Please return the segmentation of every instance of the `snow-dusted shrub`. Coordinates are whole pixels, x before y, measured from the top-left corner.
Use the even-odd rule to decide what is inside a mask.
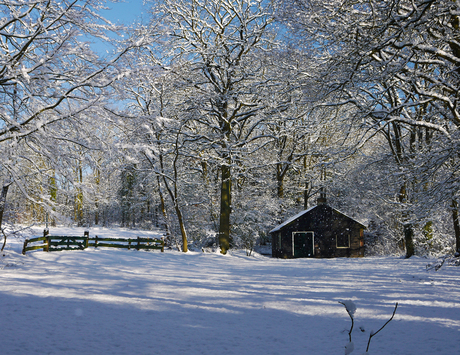
[[[456,252],[454,256],[449,255],[445,255],[439,258],[434,262],[426,265],[426,270],[428,271],[433,270],[437,271],[442,267],[445,265],[458,266],[460,266],[460,253]]]
[[[349,337],[349,342],[345,346],[345,355],[351,354],[354,350],[354,344],[352,340],[352,333],[354,325],[354,315],[357,308],[355,304],[352,300],[346,300],[338,302],[344,306],[351,320],[351,325],[350,329],[348,333]],[[370,343],[373,337],[379,333],[394,317],[399,303],[396,303],[393,313],[390,319],[379,329],[376,332],[372,331],[370,333],[365,353],[369,352]]]

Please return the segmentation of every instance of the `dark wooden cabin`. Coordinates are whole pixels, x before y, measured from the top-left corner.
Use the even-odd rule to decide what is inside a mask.
[[[364,241],[363,230],[367,227],[326,204],[325,198],[320,198],[317,205],[301,212],[276,227],[270,231],[272,238],[272,256],[279,258],[294,258],[313,257],[317,258],[328,257],[360,257],[364,256]]]

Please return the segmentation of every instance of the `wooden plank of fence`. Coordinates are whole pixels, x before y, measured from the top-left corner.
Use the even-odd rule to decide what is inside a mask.
[[[95,240],[96,240],[96,237],[98,241],[128,241],[128,239],[124,238],[116,238],[104,237],[100,237],[96,236],[95,238],[89,238],[90,241]]]
[[[41,245],[28,247],[27,246],[26,251],[28,251],[41,249],[45,249],[46,245],[47,244],[45,244]],[[25,252],[24,253],[25,255]]]
[[[115,248],[123,248],[128,249],[129,247],[128,245],[122,244],[103,243],[98,243],[98,247],[102,247]]]
[[[39,241],[46,241],[47,239],[47,237],[37,237],[35,238],[29,239],[25,239],[30,243],[31,243]]]
[[[74,246],[79,246],[83,247],[84,245],[82,241],[82,243],[74,242],[68,242],[70,241],[64,242],[59,241],[57,242],[51,241],[49,245],[52,246],[67,246],[65,247]]]
[[[50,241],[48,247],[48,251],[69,250],[81,250],[85,249],[86,245],[86,240],[89,238],[85,236],[84,237],[78,236],[49,236]]]
[[[129,249],[133,246],[130,240],[127,244],[117,243],[107,243],[101,242],[99,238],[98,240],[97,247],[105,247],[124,248]],[[136,250],[143,249],[163,249],[163,245],[160,241],[159,243],[154,245],[140,244],[136,244],[135,248]],[[89,242],[89,247],[93,247],[92,246],[96,247],[96,244],[90,243]]]
[[[48,231],[44,230],[44,236],[25,240],[22,253],[24,254],[28,251],[42,249],[46,251],[73,250],[82,250],[91,247],[101,247],[122,248],[131,249],[132,242],[136,241],[135,250],[151,250],[158,249],[164,252],[164,238],[158,239],[136,237],[136,239],[126,238],[101,238],[96,235],[94,239],[89,237],[89,232],[85,231],[84,237],[76,236],[50,236]],[[32,243],[40,241],[44,243],[39,245],[29,246]]]
[[[41,237],[39,241],[45,241],[45,243],[43,244],[32,246],[28,246],[30,243],[38,241],[36,240],[30,240],[26,239],[23,246],[22,254],[25,255],[27,251],[42,249],[43,249],[45,252],[48,245],[46,242],[46,238],[42,239]],[[39,238],[35,238],[33,239],[37,239]]]
[[[138,240],[142,243],[153,242],[162,243],[162,239],[158,239],[146,238],[139,237],[135,239],[129,238],[117,238],[103,237],[105,238],[98,237],[96,236],[99,242],[100,241],[104,241],[123,242],[136,241]],[[89,238],[90,242],[92,240],[95,240],[95,238]],[[81,239],[83,238],[81,237],[80,237]]]
[[[74,236],[58,235],[52,235],[49,237],[53,240],[60,239],[64,240],[62,239],[79,240],[83,240],[87,238],[85,237]]]

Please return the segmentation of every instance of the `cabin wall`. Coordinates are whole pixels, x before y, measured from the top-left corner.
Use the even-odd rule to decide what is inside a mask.
[[[279,258],[293,258],[292,237],[293,232],[314,232],[314,253],[313,257],[360,257],[364,256],[363,238],[363,227],[357,222],[326,205],[320,205],[305,215],[301,217],[279,231],[272,234],[272,256]],[[339,246],[347,240],[349,240],[348,248]]]

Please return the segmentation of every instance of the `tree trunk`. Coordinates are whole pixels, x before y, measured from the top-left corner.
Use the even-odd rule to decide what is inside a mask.
[[[157,181],[159,193],[160,201],[160,207],[164,222],[164,226],[167,240],[171,238],[171,234],[169,228],[167,216],[167,213],[162,188],[161,189],[160,177],[161,176],[157,175]]]
[[[231,245],[230,228],[231,202],[231,173],[230,160],[231,159],[227,158],[227,164],[221,165],[221,206],[220,213],[219,236],[219,243],[221,250],[221,254],[226,254]]]
[[[276,174],[277,186],[277,196],[280,200],[281,199],[284,197],[284,175],[282,163],[277,163],[277,170]]]
[[[99,205],[100,185],[100,176],[101,174],[99,169],[96,169],[95,174],[95,181],[97,189],[95,200],[95,213],[94,218],[96,227],[98,224],[99,226]]]
[[[456,252],[460,253],[460,226],[458,210],[458,202],[454,199],[452,199],[452,214],[454,227],[456,244]]]
[[[182,214],[180,209],[177,203],[175,203],[175,209],[177,216],[180,228],[182,239],[182,244],[183,252],[187,252],[188,250],[188,245],[187,236]]]
[[[413,227],[412,223],[409,223],[405,222],[404,227],[404,242],[406,250],[406,258],[409,258],[414,255],[415,251],[413,239],[414,233]],[[404,183],[400,190],[399,197],[399,202],[402,203],[407,203],[408,198],[407,194],[406,183]],[[404,219],[408,218],[408,216],[403,216]],[[404,215],[408,214],[404,211]]]
[[[303,165],[304,173],[306,178],[304,191],[303,195],[304,199],[304,208],[305,210],[308,209],[310,193],[311,193],[311,185],[312,185],[307,173],[307,167],[310,168],[310,164],[307,164],[307,156],[304,156],[303,161]]]
[[[82,182],[82,170],[81,161],[79,161],[79,165],[77,168],[77,180],[79,184],[76,190],[75,202],[74,209],[75,217],[74,217],[78,227],[83,226],[83,194],[81,186]]]
[[[303,192],[304,198],[304,208],[306,211],[309,207],[309,200],[311,189],[311,185],[309,181],[306,181],[305,183],[304,194]]]
[[[56,203],[57,199],[57,191],[58,191],[56,182],[55,173],[53,173],[49,180],[50,186],[50,200]],[[56,226],[56,220],[54,216],[52,216],[51,219],[51,226],[54,227]],[[51,210],[56,211],[55,207],[54,206]]]
[[[188,252],[188,246],[187,235],[185,226],[182,214],[179,206],[178,199],[177,179],[176,160],[175,161],[173,165],[175,179],[173,180],[174,193],[169,185],[165,175],[163,175],[163,181],[166,188],[170,196],[173,203],[178,220],[180,228],[182,239],[182,252]],[[178,155],[176,153],[176,159],[177,159]],[[163,167],[162,170],[163,172]]]
[[[97,201],[95,204],[95,212],[94,219],[96,227],[98,224],[99,226],[99,213],[98,209],[99,207]]]
[[[454,41],[449,41],[449,45],[452,51],[457,58],[460,56],[460,47],[458,44],[459,38],[460,36],[457,35]],[[449,21],[452,26],[455,30],[455,32],[459,33],[460,27],[460,17],[457,15],[451,15],[450,21]],[[457,72],[460,73],[460,68],[456,68]],[[458,247],[458,243],[457,246],[457,251],[459,250]]]
[[[415,252],[413,240],[414,232],[413,227],[411,223],[409,223],[404,225],[404,236],[405,240],[406,254],[405,258],[409,258],[415,254]]]
[[[2,192],[0,198],[0,230],[2,230],[2,224],[3,216],[5,208],[6,203],[6,199],[9,187],[12,184],[10,183],[3,185]],[[2,246],[1,251],[3,251],[6,245],[6,238],[7,240],[6,234],[2,232],[4,239],[4,241]]]

